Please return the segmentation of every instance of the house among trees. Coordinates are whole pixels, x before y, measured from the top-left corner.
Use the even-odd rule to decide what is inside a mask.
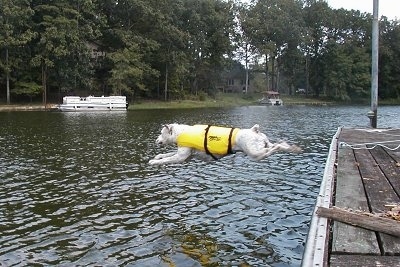
[[[217,85],[217,89],[219,92],[228,93],[245,93],[246,91],[246,71],[241,65],[237,64],[232,67],[234,68],[229,70],[225,70],[221,75],[221,79],[219,83]],[[247,92],[249,93],[254,91],[251,85],[251,80],[249,75],[249,78]]]
[[[97,43],[93,42],[87,42],[86,44],[90,52],[91,56],[92,59],[96,59],[105,57],[106,53],[102,47],[102,46]]]

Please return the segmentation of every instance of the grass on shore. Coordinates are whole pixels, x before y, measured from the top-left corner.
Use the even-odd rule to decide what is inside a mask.
[[[151,100],[131,103],[128,110],[156,109],[167,109],[190,108],[214,108],[227,107],[244,106],[254,104],[255,100],[252,98],[246,99],[239,95],[235,94],[228,95],[219,95],[215,98],[207,98],[199,100],[188,99],[186,100],[171,100],[173,101]]]
[[[155,101],[143,101],[135,103],[130,104],[129,110],[160,109],[169,109],[192,108],[214,108],[229,107],[242,106],[257,105],[257,100],[262,97],[259,95],[253,95],[231,94],[219,94],[214,98],[206,98],[202,100],[184,100],[162,101],[163,100]],[[281,96],[285,106],[286,105],[306,104],[315,105],[319,105],[334,104],[334,102],[309,97],[301,96]]]

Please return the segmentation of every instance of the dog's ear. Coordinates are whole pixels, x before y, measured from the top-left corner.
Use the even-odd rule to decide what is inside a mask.
[[[251,129],[253,132],[258,133],[260,132],[259,127],[258,123],[257,125],[256,123]]]
[[[173,126],[172,124],[166,124],[162,126],[164,127],[162,128],[166,128],[167,129],[169,134],[172,134]]]
[[[173,129],[173,124],[169,124],[171,125],[168,125],[169,134],[172,135]]]

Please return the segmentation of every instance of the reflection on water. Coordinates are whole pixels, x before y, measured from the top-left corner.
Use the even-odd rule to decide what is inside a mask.
[[[144,111],[112,113],[13,112],[0,114],[0,265],[12,266],[56,264],[62,266],[79,265],[180,266],[236,266],[242,264],[253,266],[298,266],[300,263],[311,214],[318,190],[330,141],[339,126],[368,127],[367,107],[244,107],[231,109]],[[201,123],[250,127],[257,122],[272,141],[283,138],[304,148],[303,154],[277,154],[260,162],[252,162],[239,153],[211,163],[205,163],[195,159],[180,165],[156,167],[147,165],[148,160],[163,151],[171,151],[172,147],[156,147],[154,141],[160,130],[160,125],[169,122],[193,124]],[[380,127],[398,127],[399,122],[397,107],[384,107],[379,112],[378,123]]]

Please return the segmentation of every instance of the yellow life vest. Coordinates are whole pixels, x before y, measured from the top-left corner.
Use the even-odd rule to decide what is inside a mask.
[[[177,137],[177,145],[180,146],[190,147],[196,149],[204,151],[209,154],[215,158],[213,155],[224,155],[233,153],[232,148],[235,144],[235,139],[236,135],[239,130],[238,128],[229,128],[216,126],[202,125],[195,125],[191,126]]]

